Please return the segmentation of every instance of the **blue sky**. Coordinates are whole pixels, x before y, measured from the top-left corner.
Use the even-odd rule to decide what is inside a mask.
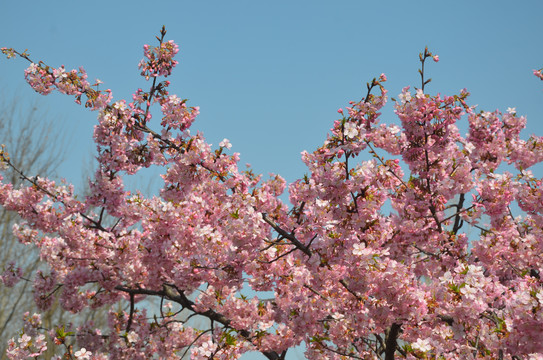
[[[67,68],[85,67],[91,79],[98,78],[104,81],[103,87],[112,88],[115,99],[130,98],[135,89],[147,86],[137,69],[144,43],[156,43],[155,37],[163,24],[168,28],[167,38],[175,40],[180,45],[179,64],[171,78],[171,92],[201,107],[201,114],[192,128],[203,131],[208,141],[216,145],[224,138],[230,139],[234,151],[241,153],[242,164],[249,162],[258,173],[280,173],[290,182],[302,176],[305,170],[299,156],[302,150],[311,151],[321,144],[334,120],[338,118],[337,109],[346,105],[349,100],[359,100],[365,92],[365,83],[383,72],[388,76],[387,88],[390,96],[396,96],[405,85],[419,86],[418,55],[426,45],[441,58],[438,64],[430,63],[426,72],[433,80],[427,90],[431,93],[453,94],[465,87],[472,93],[471,102],[488,111],[516,107],[519,114],[528,115],[528,129],[525,134],[542,134],[543,83],[531,75],[531,70],[543,67],[543,49],[540,45],[543,23],[540,19],[543,2],[473,1],[440,2],[432,1],[272,1],[160,1],[161,6],[139,1],[119,2],[98,0],[77,6],[74,1],[36,2],[1,1],[0,45],[29,50],[34,60],[42,60],[53,66],[64,64]],[[42,98],[41,103],[50,115],[58,117],[58,127],[67,129],[72,139],[70,155],[59,174],[73,181],[80,181],[80,165],[93,151],[91,134],[96,115],[75,104],[71,98],[59,95],[40,96],[27,87],[22,76],[26,62],[0,59],[0,84],[8,95],[12,91],[27,99]],[[397,121],[390,105],[384,110],[383,122]]]
[[[384,72],[388,77],[387,88],[391,97],[396,97],[404,86],[420,86],[418,54],[426,46],[441,58],[439,64],[429,63],[426,74],[434,80],[427,88],[428,93],[457,94],[462,87],[471,92],[470,103],[488,111],[516,107],[517,113],[527,115],[529,124],[524,136],[543,135],[543,83],[532,76],[532,70],[543,67],[543,49],[541,45],[543,1],[413,1],[211,1],[161,1],[156,3],[137,1],[91,1],[80,5],[74,1],[1,1],[0,45],[29,51],[35,61],[42,60],[52,66],[85,67],[91,80],[99,77],[107,88],[111,88],[115,99],[130,99],[136,88],[149,86],[138,74],[137,64],[142,57],[142,44],[154,44],[162,24],[168,29],[167,39],[173,39],[180,45],[179,64],[170,78],[171,92],[201,108],[201,114],[191,129],[203,131],[208,141],[216,145],[225,137],[233,143],[232,151],[241,152],[241,164],[250,163],[258,174],[279,173],[291,182],[306,173],[299,156],[302,150],[311,151],[322,144],[333,121],[338,118],[337,109],[346,106],[349,100],[359,100],[365,93],[365,83]],[[75,104],[70,97],[50,95],[40,102],[49,115],[58,118],[58,130],[67,129],[70,139],[70,152],[59,173],[71,181],[80,182],[82,166],[93,153],[92,130],[96,115]],[[24,83],[23,72],[27,65],[24,61],[0,59],[0,83],[4,96],[15,95],[30,100],[40,97]],[[390,103],[383,113],[382,122],[397,122]]]

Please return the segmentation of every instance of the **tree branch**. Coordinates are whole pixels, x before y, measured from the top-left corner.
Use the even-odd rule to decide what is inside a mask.
[[[265,222],[269,224],[275,231],[285,238],[291,241],[292,244],[297,248],[303,252],[311,258],[312,254],[308,248],[304,245],[293,235],[288,233],[277,225],[272,219],[270,219],[266,213],[263,213],[262,215]]]
[[[226,327],[235,329],[240,335],[248,341],[251,342],[251,335],[249,331],[242,329],[236,329],[231,326],[231,320],[219,313],[211,309],[201,312],[194,309],[195,303],[186,297],[186,295],[176,287],[170,284],[163,284],[163,290],[161,291],[151,290],[138,288],[134,289],[118,286],[114,289],[130,294],[131,299],[133,295],[140,294],[165,297],[179,304],[183,307],[199,315],[206,317],[211,320],[219,323]],[[267,358],[271,360],[280,360],[283,358],[276,351],[260,351]]]
[[[386,360],[394,360],[397,346],[397,341],[401,328],[401,324],[393,323],[391,326],[386,338],[385,359]]]

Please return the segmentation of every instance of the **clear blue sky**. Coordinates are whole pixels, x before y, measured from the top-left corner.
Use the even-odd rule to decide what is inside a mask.
[[[85,66],[91,80],[99,77],[113,92],[115,99],[128,98],[138,88],[146,85],[137,68],[145,42],[153,44],[162,25],[166,25],[168,39],[173,39],[180,45],[179,64],[171,78],[171,92],[201,107],[201,114],[192,128],[203,131],[209,142],[216,145],[224,138],[230,139],[234,151],[241,153],[242,164],[250,162],[258,173],[280,173],[290,182],[303,175],[305,170],[300,159],[300,151],[313,150],[322,143],[333,121],[338,118],[337,109],[346,105],[349,100],[358,100],[365,92],[365,83],[384,72],[389,80],[385,85],[394,98],[405,85],[419,86],[418,55],[426,46],[441,57],[438,64],[430,63],[426,72],[433,80],[427,89],[431,93],[456,94],[464,87],[472,93],[470,102],[487,111],[516,107],[517,113],[527,115],[529,124],[525,134],[543,135],[543,83],[532,75],[532,70],[543,67],[543,49],[541,45],[543,1],[320,1],[255,1],[125,1],[16,1],[0,0],[0,45],[30,51],[32,58],[56,66],[63,64],[68,68]],[[92,129],[96,115],[73,103],[72,98],[50,94],[42,103],[50,114],[59,118],[58,126],[69,130],[72,147],[67,161],[59,172],[70,180],[79,182],[81,162],[92,153]],[[0,84],[5,93],[15,92],[28,99],[40,97],[25,85],[23,75],[26,62],[0,59]],[[396,121],[390,105],[384,112],[382,122]]]
[[[299,154],[303,150],[310,151],[320,145],[337,114],[336,110],[363,95],[366,82],[383,72],[387,74],[389,95],[396,96],[405,85],[418,86],[418,54],[426,45],[442,59],[438,64],[430,63],[426,70],[433,80],[427,91],[453,94],[465,87],[472,93],[471,102],[488,111],[516,106],[518,113],[528,115],[528,132],[542,135],[543,83],[531,75],[531,69],[543,67],[543,49],[541,45],[543,2],[538,1],[399,1],[163,1],[153,4],[141,1],[93,1],[78,5],[75,1],[27,2],[1,0],[0,45],[22,49],[28,48],[34,60],[42,60],[53,66],[64,64],[68,69],[84,65],[91,80],[99,77],[113,92],[115,99],[130,98],[135,89],[147,85],[138,74],[137,64],[142,57],[142,44],[156,42],[155,36],[163,24],[168,28],[167,37],[180,43],[179,64],[171,78],[171,91],[201,107],[201,114],[192,128],[202,130],[209,141],[216,145],[224,138],[231,139],[233,150],[241,153],[242,163],[251,163],[259,173],[279,173],[291,182],[305,173]],[[72,98],[56,95],[43,98],[27,87],[23,79],[24,61],[0,59],[0,83],[5,93],[15,89],[26,98],[42,98],[41,102],[51,115],[59,118],[58,126],[69,128],[73,149],[61,174],[74,181],[80,181],[78,166],[93,150],[91,134],[96,115],[73,103]],[[383,121],[396,121],[390,105],[384,113]]]

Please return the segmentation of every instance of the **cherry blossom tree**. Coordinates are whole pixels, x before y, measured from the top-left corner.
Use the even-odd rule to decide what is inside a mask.
[[[322,147],[301,154],[309,173],[288,186],[289,205],[278,198],[288,187],[279,175],[264,180],[250,170],[238,169],[239,156],[226,139],[213,149],[202,134],[191,129],[199,108],[168,92],[168,77],[176,65],[177,44],[166,40],[163,27],[156,46],[145,45],[140,74],[151,83],[148,90],[137,89],[131,101],[113,101],[112,92],[88,81],[85,69],[69,70],[32,61],[28,53],[2,48],[7,57],[19,57],[31,63],[24,76],[33,89],[45,95],[55,90],[73,97],[99,116],[94,131],[99,166],[90,183],[91,194],[82,199],[75,197],[73,185],[19,172],[27,184],[18,188],[7,182],[1,183],[0,204],[24,219],[12,230],[22,243],[36,245],[50,269],[34,276],[34,297],[40,309],[46,310],[57,296],[64,310],[77,314],[85,309],[111,307],[108,328],[97,328],[90,322],[71,329],[68,323],[43,330],[39,315],[27,315],[19,338],[9,340],[8,357],[15,359],[41,356],[46,338],[51,337],[69,359],[146,359],[151,358],[234,359],[249,351],[258,351],[269,359],[285,359],[289,349],[303,343],[309,359],[543,359],[543,291],[540,273],[543,269],[543,189],[529,168],[543,160],[543,139],[534,135],[525,140],[519,136],[527,121],[514,110],[486,112],[469,105],[467,90],[451,96],[427,94],[426,60],[440,60],[427,49],[420,55],[421,86],[414,89],[404,88],[393,106],[402,126],[380,124],[380,112],[387,101],[384,73],[370,82],[363,99],[342,109]],[[164,184],[158,196],[148,197],[124,189],[125,179],[152,165],[162,167]],[[20,271],[15,264],[2,275],[7,286],[19,280]],[[1,152],[2,166],[14,169],[6,148]],[[458,122],[470,124],[466,137],[459,134]],[[145,309],[147,299],[159,299],[157,308]],[[195,317],[205,320],[203,327],[190,325]],[[245,287],[262,296],[246,296],[241,292]],[[152,118],[154,107],[161,108],[161,119]],[[371,154],[370,160],[360,160],[362,151]],[[111,305],[126,304],[123,311]]]

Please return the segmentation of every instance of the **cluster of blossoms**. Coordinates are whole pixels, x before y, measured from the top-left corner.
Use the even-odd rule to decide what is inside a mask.
[[[38,332],[41,324],[41,318],[39,314],[34,314],[30,316],[28,312],[24,314],[23,320],[24,322],[23,330],[17,340],[17,341],[12,337],[8,342],[8,348],[5,355],[11,360],[15,360],[32,358],[36,358],[47,350],[47,343],[45,335]]]
[[[147,45],[144,46],[144,56],[146,59],[141,60],[138,66],[141,70],[141,75],[148,79],[152,77],[155,78],[159,76],[166,76],[170,75],[173,69],[179,62],[173,59],[179,50],[178,45],[172,40],[165,42],[161,41],[159,46],[155,47]],[[162,38],[163,38],[166,32],[164,26],[161,32]]]
[[[183,100],[172,94],[171,96],[167,97],[162,105],[162,111],[164,115],[161,124],[163,128],[169,128],[175,130],[179,129],[183,131],[189,128],[199,113],[199,106],[188,108]]]
[[[34,63],[32,63],[26,71],[25,69],[25,78],[32,88],[37,92],[43,95],[48,95],[53,89],[53,85],[55,82],[55,76],[48,71],[50,70],[46,68]]]
[[[34,273],[34,296],[40,310],[47,310],[56,297],[65,311],[78,312],[128,302],[127,311],[111,311],[105,330],[86,322],[74,330],[78,351],[69,350],[63,355],[78,359],[126,359],[149,358],[236,359],[248,351],[260,351],[267,359],[284,359],[289,349],[305,342],[307,358],[315,359],[411,359],[542,358],[543,284],[539,275],[543,270],[543,200],[542,181],[527,168],[543,161],[543,138],[535,136],[523,141],[519,136],[527,121],[514,111],[477,112],[467,104],[468,91],[450,97],[425,93],[424,63],[427,59],[440,60],[427,49],[420,55],[422,86],[417,90],[403,89],[394,106],[400,125],[380,124],[380,112],[388,100],[385,74],[373,79],[364,98],[342,109],[322,147],[301,154],[309,174],[289,185],[277,174],[264,181],[250,170],[238,170],[239,154],[229,154],[232,144],[225,138],[215,150],[200,133],[193,135],[189,131],[200,109],[167,92],[169,81],[157,82],[157,77],[171,75],[178,47],[173,41],[164,41],[164,28],[157,47],[145,46],[141,75],[154,81],[149,91],[137,90],[130,101],[112,101],[111,91],[93,90],[83,69],[70,71],[33,63],[25,74],[33,89],[45,95],[54,90],[87,100],[85,105],[99,112],[94,132],[99,166],[90,184],[90,193],[82,199],[75,197],[73,187],[42,178],[22,176],[29,184],[19,188],[0,182],[0,204],[24,220],[13,229],[20,242],[37,245],[50,270]],[[43,353],[46,333],[58,345],[69,342],[63,327],[39,335],[35,325],[26,326],[19,339],[9,341],[12,360]],[[125,190],[124,178],[150,166],[164,167],[163,186],[158,196],[150,197]],[[149,314],[136,305],[149,297],[170,301]],[[3,283],[12,285],[21,278],[21,271],[12,264],[2,274]],[[163,120],[152,130],[151,106],[160,105]],[[196,315],[212,325],[196,329],[188,322]],[[467,136],[459,135],[458,122],[466,120],[470,126]],[[246,286],[268,297],[244,297]],[[364,149],[373,157],[369,161],[355,161]],[[0,158],[4,166],[14,166],[3,149]],[[514,165],[519,174],[502,171],[502,164]],[[290,207],[279,198],[288,187]],[[7,57],[28,55],[2,48]],[[521,214],[514,217],[511,207],[518,203]],[[470,228],[482,232],[475,237]]]

